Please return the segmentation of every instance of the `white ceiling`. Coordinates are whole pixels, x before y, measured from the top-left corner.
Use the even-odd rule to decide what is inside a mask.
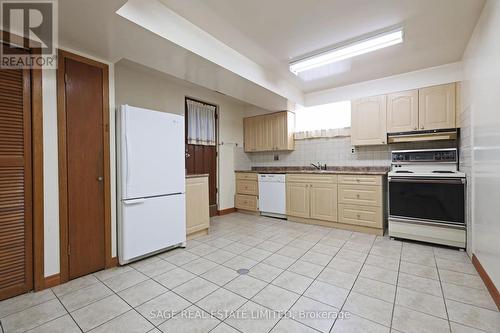
[[[192,83],[268,110],[283,110],[288,108],[288,99],[207,60],[117,15],[116,11],[125,4],[128,0],[65,0],[59,2],[59,46],[65,49],[83,53],[111,63],[115,63],[123,59],[170,75],[176,78]]]
[[[263,66],[277,71],[291,80],[305,92],[321,90],[459,61],[470,37],[485,1],[480,0],[280,0],[161,0],[171,9],[231,47]],[[288,60],[371,33],[399,25],[405,28],[405,43],[309,72],[300,78],[288,72]]]

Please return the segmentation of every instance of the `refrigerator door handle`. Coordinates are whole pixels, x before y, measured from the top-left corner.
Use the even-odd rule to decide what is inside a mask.
[[[125,146],[124,148],[125,156],[125,164],[126,168],[125,173],[125,191],[127,194],[128,190],[128,185],[130,177],[129,156],[129,140],[130,140],[127,134],[127,118],[128,110],[125,108],[123,116],[124,116],[123,126]]]
[[[142,198],[140,199],[125,200],[122,202],[126,205],[130,205],[141,204],[147,201],[145,200],[147,199]]]

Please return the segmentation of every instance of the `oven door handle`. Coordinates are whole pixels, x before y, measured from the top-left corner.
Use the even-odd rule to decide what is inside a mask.
[[[409,178],[398,178],[390,177],[388,182],[409,183],[418,183],[439,184],[465,184],[466,181],[465,178],[413,178],[407,177]]]

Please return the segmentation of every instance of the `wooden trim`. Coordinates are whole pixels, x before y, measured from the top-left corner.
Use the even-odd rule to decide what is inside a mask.
[[[51,288],[61,284],[61,278],[59,273],[44,278],[44,282],[45,288]]]
[[[65,60],[70,59],[97,67],[102,69],[103,73],[103,122],[103,130],[104,159],[103,163],[104,171],[104,211],[105,215],[104,219],[105,229],[105,267],[108,268],[115,266],[112,255],[111,222],[110,152],[109,121],[109,68],[106,64],[78,55],[59,49],[58,54],[57,85],[58,138],[59,154],[59,206],[60,238],[60,276],[61,283],[67,282],[69,278],[68,245],[68,194],[67,161],[66,115],[65,102],[66,98],[65,93]]]
[[[111,268],[116,267],[119,265],[118,257],[112,257],[110,261],[109,267],[107,264],[107,268]]]
[[[261,216],[260,215],[260,211],[255,211],[247,210],[239,208],[235,208],[235,212],[243,213],[249,215]]]
[[[37,291],[46,288],[44,276],[44,182],[43,159],[43,120],[42,75],[42,70],[38,69],[31,70],[32,92],[32,134],[33,172],[33,243],[34,254],[34,290]]]
[[[500,311],[500,295],[499,291],[491,279],[486,271],[481,264],[478,258],[477,258],[474,253],[472,257],[472,262],[478,273],[481,278],[485,284],[489,292],[497,306]]]
[[[236,208],[232,207],[234,208],[230,208],[222,210],[218,210],[218,215],[221,216],[229,214],[236,212]]]
[[[369,227],[353,225],[343,223],[335,222],[331,222],[313,219],[288,216],[287,219],[288,221],[313,225],[317,225],[326,227],[335,228],[352,231],[366,233],[374,235],[383,236],[384,232],[384,229],[381,229]]]
[[[202,236],[205,236],[209,234],[209,228],[206,228],[199,230],[187,235],[186,239],[188,240],[192,240]]]

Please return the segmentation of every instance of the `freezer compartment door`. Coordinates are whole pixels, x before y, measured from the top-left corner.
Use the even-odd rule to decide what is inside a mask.
[[[122,201],[120,218],[118,227],[119,237],[119,260],[120,264],[125,264],[139,257],[182,243],[186,241],[185,202],[185,194],[180,195],[164,196],[145,199],[129,200]]]
[[[122,199],[129,199],[185,192],[184,117],[179,115],[133,107],[125,105],[121,108],[120,125],[121,141],[120,145],[121,153]]]

